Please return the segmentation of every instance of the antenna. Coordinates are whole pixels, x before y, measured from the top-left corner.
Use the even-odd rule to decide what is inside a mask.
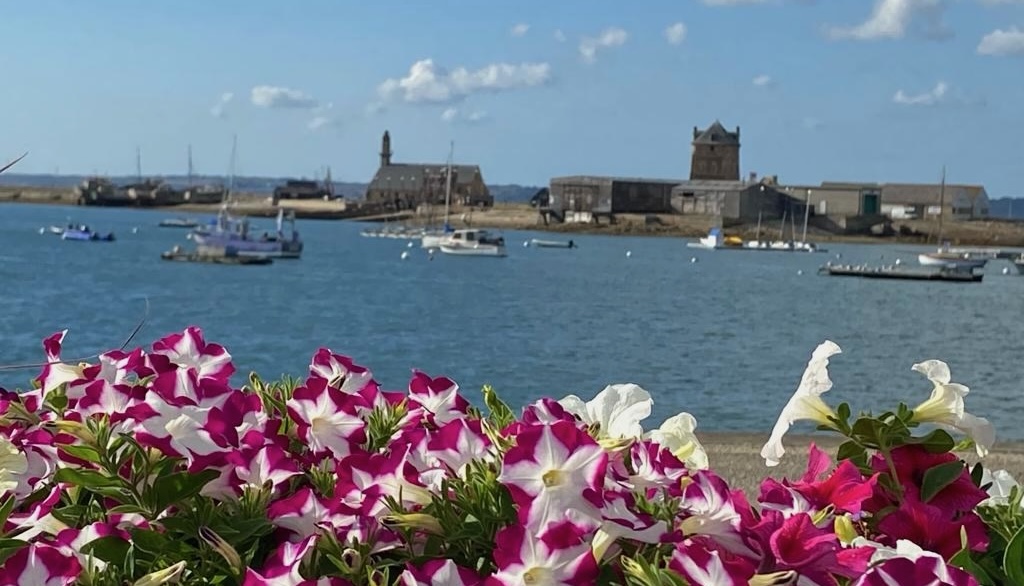
[[[141,155],[141,149],[138,145],[136,148],[136,167],[137,179],[139,183],[142,183],[142,178]]]

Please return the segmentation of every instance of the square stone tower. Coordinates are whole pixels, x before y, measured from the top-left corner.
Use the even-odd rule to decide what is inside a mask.
[[[693,130],[692,152],[690,176],[690,180],[727,180],[736,181],[740,180],[740,164],[739,160],[740,140],[740,128],[736,127],[735,132],[728,132],[718,120],[701,132],[696,126]]]

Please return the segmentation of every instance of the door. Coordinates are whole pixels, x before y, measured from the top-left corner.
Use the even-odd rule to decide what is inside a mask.
[[[863,200],[863,208],[862,215],[876,215],[880,213],[880,196],[876,193],[872,193],[868,194],[865,194]]]

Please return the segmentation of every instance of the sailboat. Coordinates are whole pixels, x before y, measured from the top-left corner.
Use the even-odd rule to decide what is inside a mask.
[[[800,252],[827,252],[827,250],[819,248],[816,244],[807,240],[807,234],[809,219],[810,203],[809,196],[805,202],[805,212],[803,224],[803,232],[801,240],[793,243],[793,250]]]
[[[426,231],[421,240],[421,248],[432,249],[437,249],[449,236],[454,231],[450,224],[450,204],[453,174],[452,173],[452,165],[454,146],[454,142],[452,141],[448,158],[445,179],[445,194],[444,223],[441,230]]]
[[[940,192],[940,199],[938,223],[938,235],[937,239],[941,246],[933,253],[923,253],[918,256],[919,263],[923,266],[933,266],[962,271],[972,271],[977,268],[983,268],[992,257],[984,253],[958,252],[951,250],[948,242],[943,242],[943,221],[945,201],[946,169],[943,165]]]

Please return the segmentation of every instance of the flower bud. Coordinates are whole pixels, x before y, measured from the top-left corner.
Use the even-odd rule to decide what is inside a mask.
[[[851,544],[857,536],[851,517],[848,515],[844,515],[840,516],[837,516],[834,521],[834,532],[842,544],[847,545]]]
[[[219,535],[207,527],[200,527],[199,532],[201,539],[205,542],[225,559],[231,567],[240,570],[245,568],[237,551]]]
[[[794,584],[799,576],[794,570],[788,570],[766,574],[756,574],[748,582],[749,586],[788,586]]]
[[[340,560],[346,566],[345,570],[349,573],[357,572],[362,566],[362,556],[359,551],[351,548],[346,548],[342,553]]]
[[[386,586],[387,582],[385,575],[380,571],[375,569],[370,573],[369,578],[368,584],[371,586]]]
[[[443,530],[440,524],[436,518],[430,515],[419,513],[409,513],[407,514],[399,514],[387,515],[381,519],[381,523],[385,526],[392,529],[409,529],[437,535],[443,535]]]
[[[149,573],[133,583],[133,586],[159,586],[167,584],[175,584],[179,582],[179,579],[184,570],[186,563],[185,561],[181,561],[173,565],[163,569]]]

